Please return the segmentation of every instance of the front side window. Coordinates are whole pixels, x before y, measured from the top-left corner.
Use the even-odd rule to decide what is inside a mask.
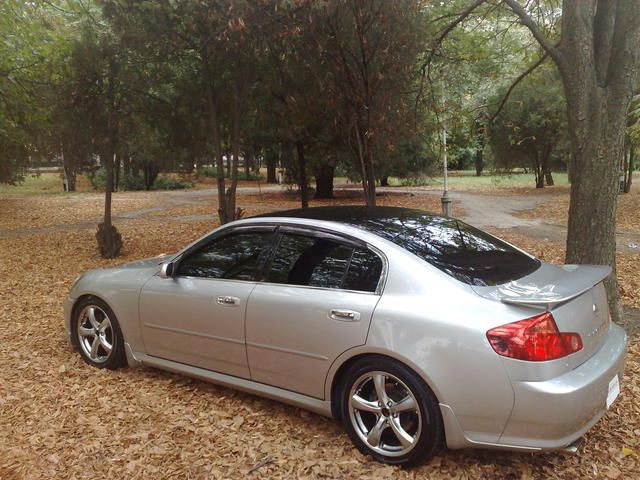
[[[272,234],[268,232],[247,232],[232,234],[216,239],[202,247],[181,261],[178,270],[178,275],[204,278],[229,279],[255,281],[259,275],[261,255],[267,248]]]
[[[293,234],[284,234],[279,243],[265,279],[268,282],[285,284],[375,292],[382,269],[382,262],[378,256],[369,250],[356,248],[342,244],[334,240],[325,238]]]

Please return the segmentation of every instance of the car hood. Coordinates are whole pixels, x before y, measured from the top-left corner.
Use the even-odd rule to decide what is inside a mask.
[[[162,255],[160,256],[154,257],[136,261],[127,263],[112,268],[115,269],[143,269],[157,266],[161,264],[170,259],[173,255]]]
[[[158,272],[160,264],[173,257],[170,255],[163,255],[124,264],[104,269],[90,270],[80,276],[76,281],[68,296],[73,299],[83,294],[87,294],[107,295],[114,292],[131,290],[135,291],[139,290],[146,281]]]

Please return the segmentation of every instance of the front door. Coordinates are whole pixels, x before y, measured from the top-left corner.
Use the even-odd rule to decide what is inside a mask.
[[[377,254],[366,248],[341,243],[339,239],[305,233],[287,233],[284,228],[263,283],[257,284],[250,298],[246,316],[247,334],[247,350],[252,380],[320,398],[324,398],[324,382],[330,366],[339,355],[352,347],[364,344],[373,312],[379,299],[378,285],[382,269],[382,261]]]
[[[249,298],[256,285],[255,280],[271,238],[271,232],[245,230],[215,238],[185,256],[177,265],[177,274],[172,278],[153,277],[143,288],[140,297],[140,317],[147,354],[178,362],[244,378],[250,378],[247,361],[245,342],[245,314]]]

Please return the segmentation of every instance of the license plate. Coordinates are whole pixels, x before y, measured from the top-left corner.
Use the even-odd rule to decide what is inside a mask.
[[[618,396],[620,392],[620,387],[619,378],[617,374],[609,383],[608,392],[606,400],[606,406],[607,410],[611,406]]]

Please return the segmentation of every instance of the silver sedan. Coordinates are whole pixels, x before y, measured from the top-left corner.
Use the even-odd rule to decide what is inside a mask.
[[[234,222],[220,227],[173,255],[85,273],[76,281],[65,303],[65,320],[70,341],[88,364],[101,368],[144,365],[181,373],[267,397],[340,419],[357,448],[383,462],[410,465],[426,461],[443,442],[451,449],[474,447],[497,448],[531,452],[570,447],[605,414],[619,393],[628,342],[623,329],[611,323],[603,281],[610,273],[608,266],[550,266],[498,238],[457,220],[410,209],[387,207],[329,207],[281,212]]]

